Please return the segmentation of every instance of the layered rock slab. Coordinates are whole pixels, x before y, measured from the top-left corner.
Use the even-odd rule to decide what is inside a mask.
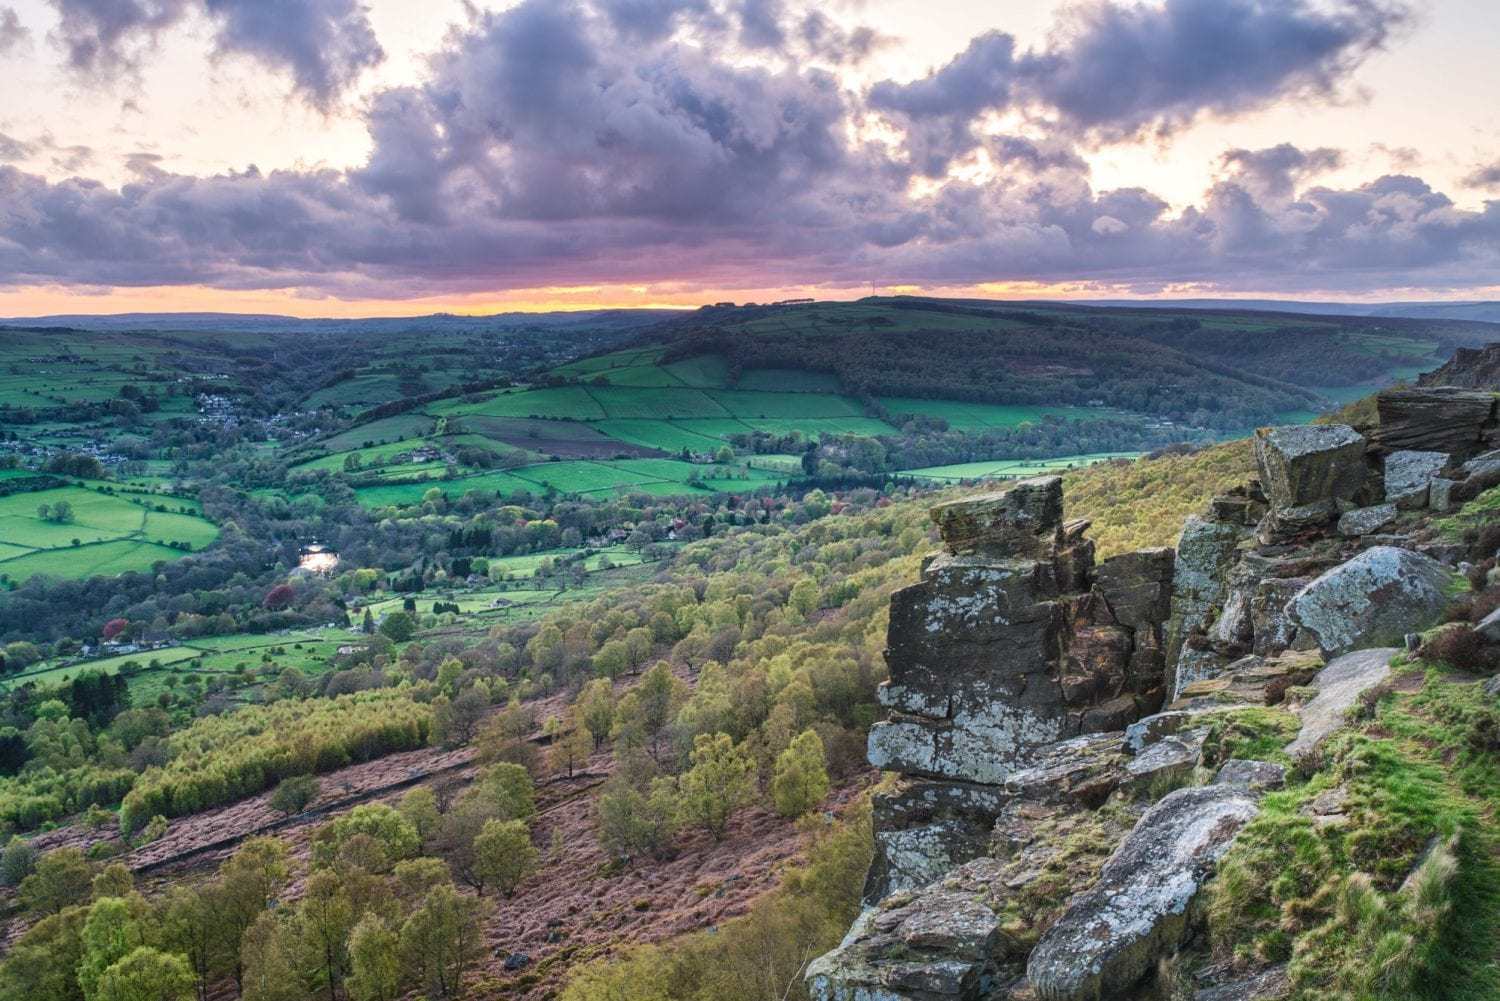
[[[1298,736],[1283,749],[1293,759],[1317,750],[1328,737],[1343,725],[1346,711],[1368,690],[1385,681],[1390,675],[1390,663],[1397,652],[1396,648],[1373,648],[1348,653],[1330,662],[1312,681],[1318,695],[1299,709],[1301,727]]]
[[[1141,980],[1159,956],[1180,943],[1189,925],[1190,910],[1201,889],[1238,834],[1258,813],[1257,795],[1247,787],[1234,783],[1176,790],[1150,809],[1104,866],[1097,884],[1075,897],[1064,913],[1039,941],[1027,962],[1027,975],[1036,996],[1044,1001],[1091,1001],[1127,990]]]

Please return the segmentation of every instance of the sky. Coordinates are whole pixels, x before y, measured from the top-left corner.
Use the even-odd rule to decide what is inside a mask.
[[[201,310],[352,316],[853,297],[894,292],[1001,297],[1267,296],[1338,300],[1500,298],[1500,13],[1493,0],[1038,0],[518,0],[0,0],[0,315]]]

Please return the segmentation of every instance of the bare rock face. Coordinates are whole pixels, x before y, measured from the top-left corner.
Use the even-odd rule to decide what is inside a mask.
[[[1256,795],[1241,784],[1219,784],[1175,790],[1150,809],[1104,866],[1097,884],[1074,898],[1064,913],[1039,941],[1026,964],[1031,987],[1043,1001],[1093,1001],[1130,989],[1153,967],[1157,958],[1179,945],[1188,926],[1190,906],[1241,829],[1259,812]]]
[[[1492,643],[1500,643],[1500,608],[1488,614],[1475,626],[1475,630],[1488,641]]]
[[[1385,496],[1387,502],[1403,510],[1423,508],[1428,504],[1430,484],[1449,462],[1450,456],[1445,452],[1401,450],[1388,454],[1384,462]]]
[[[1385,527],[1395,520],[1398,514],[1397,505],[1392,502],[1368,507],[1355,509],[1347,512],[1339,518],[1337,526],[1338,533],[1345,537],[1358,537],[1372,534]],[[1425,480],[1422,487],[1422,502],[1425,506],[1427,496],[1427,484]]]
[[[1376,401],[1380,424],[1372,432],[1373,443],[1377,450],[1388,452],[1407,450],[1442,452],[1462,461],[1496,445],[1496,395],[1490,392],[1457,389],[1446,386],[1425,386],[1419,388],[1393,389],[1379,393]]]
[[[1283,766],[1269,762],[1241,759],[1230,759],[1222,765],[1214,780],[1215,784],[1224,784],[1245,786],[1252,789],[1280,789],[1285,783],[1286,771]]]
[[[1449,601],[1446,591],[1452,580],[1452,572],[1434,559],[1406,549],[1377,545],[1324,573],[1305,586],[1287,605],[1288,616],[1313,637],[1326,656],[1330,656],[1365,647],[1400,644],[1406,634],[1431,626]]]
[[[1330,662],[1312,681],[1318,695],[1300,709],[1301,728],[1297,737],[1283,749],[1292,758],[1316,751],[1327,737],[1343,725],[1345,713],[1364,692],[1386,680],[1390,674],[1390,662],[1398,650],[1392,648],[1373,648],[1349,653]]]
[[[955,554],[981,554],[1005,557],[1039,557],[1052,555],[1059,542],[1062,523],[1062,480],[1057,475],[1023,480],[1006,490],[987,493],[938,506],[931,511],[948,551]]]
[[[1304,508],[1324,509],[1331,517],[1339,500],[1351,501],[1364,485],[1368,471],[1365,462],[1366,440],[1352,428],[1342,425],[1308,425],[1263,429],[1257,432],[1254,445],[1261,482],[1274,514]]]
[[[1228,593],[1230,572],[1238,558],[1238,547],[1246,537],[1245,527],[1230,523],[1210,520],[1194,516],[1188,519],[1179,539],[1174,569],[1170,618],[1167,633],[1167,663],[1172,666],[1169,698],[1175,698],[1182,685],[1211,673],[1223,664],[1217,657],[1200,667],[1191,657],[1184,665],[1185,647],[1188,636],[1212,624],[1215,610],[1221,607]]]

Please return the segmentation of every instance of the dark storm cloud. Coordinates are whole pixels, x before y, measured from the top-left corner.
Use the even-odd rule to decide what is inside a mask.
[[[15,9],[10,7],[2,7],[0,11],[0,57],[19,49],[30,41],[30,32],[21,22]]]
[[[131,180],[117,190],[79,177],[55,183],[12,167],[0,167],[0,285],[210,285],[228,288],[290,288],[354,298],[434,295],[555,285],[670,282],[717,288],[1095,280],[1147,289],[1198,281],[1227,289],[1380,288],[1397,284],[1489,284],[1500,265],[1500,201],[1468,212],[1415,176],[1391,175],[1349,189],[1317,185],[1320,175],[1342,162],[1338,151],[1281,146],[1227,151],[1216,184],[1185,210],[1143,187],[1097,191],[1079,149],[1082,112],[1054,107],[1024,135],[993,135],[973,125],[991,107],[1033,105],[1042,92],[1036,53],[1017,55],[1008,35],[985,34],[927,78],[858,95],[805,56],[808,7],[788,1],[775,14],[781,46],[746,59],[741,4],[635,0],[529,0],[502,12],[477,13],[450,35],[420,84],[376,91],[366,113],[373,146],[367,162],[354,171],[253,170],[200,178],[169,173],[151,156],[130,159]],[[1188,108],[1227,113],[1229,85],[1197,79],[1173,100],[1132,98],[1114,127],[1161,126],[1183,120]],[[1328,70],[1278,71],[1240,67],[1244,95],[1336,85]],[[913,173],[981,148],[997,170],[979,181],[930,170],[932,182],[913,186]],[[907,151],[859,140],[855,126],[872,110],[907,127]],[[1311,16],[1300,3],[1263,1],[1254,10],[1282,21]],[[1054,55],[1082,42],[1077,31],[1054,44]]]
[[[71,68],[100,80],[138,72],[145,53],[155,46],[163,33],[196,13],[204,15],[212,26],[216,52],[248,56],[273,69],[289,71],[296,90],[314,104],[325,109],[346,90],[363,70],[382,61],[384,54],[376,40],[364,5],[356,0],[50,0],[60,19],[56,37]]]

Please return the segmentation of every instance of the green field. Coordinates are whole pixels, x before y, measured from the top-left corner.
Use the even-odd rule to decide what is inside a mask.
[[[1078,455],[1044,459],[1022,460],[997,460],[930,467],[902,471],[902,475],[942,482],[958,482],[963,480],[997,478],[1022,478],[1060,471],[1118,458],[1135,459],[1142,453],[1135,452]]]
[[[197,501],[159,494],[121,492],[107,493],[77,485],[0,497],[0,574],[16,584],[38,574],[74,578],[148,570],[158,561],[180,558],[186,551],[203,549],[218,538],[218,528],[200,516]],[[61,501],[72,506],[73,516],[62,524],[41,518],[38,508],[52,507]]]

